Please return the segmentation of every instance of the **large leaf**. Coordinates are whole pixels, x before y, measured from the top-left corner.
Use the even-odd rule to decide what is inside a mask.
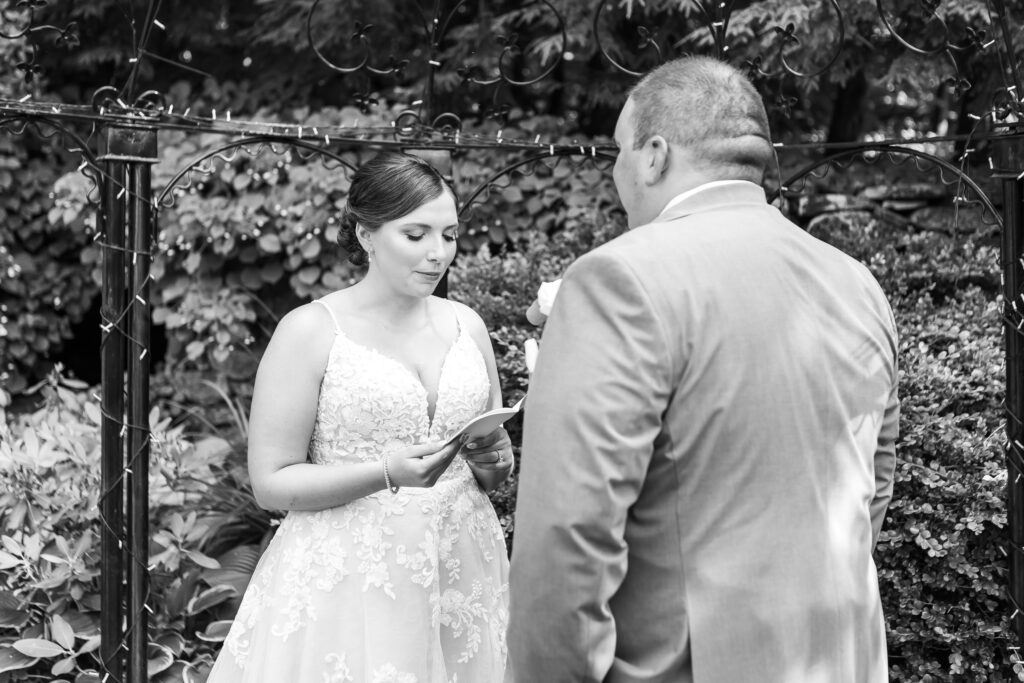
[[[220,620],[209,624],[204,632],[197,632],[196,636],[201,640],[209,642],[221,642],[225,640],[232,624],[232,620]]]
[[[184,637],[180,633],[174,632],[167,632],[154,639],[153,642],[166,648],[172,652],[176,657],[180,656],[186,644]]]
[[[51,634],[55,642],[60,646],[66,650],[72,650],[74,646],[75,635],[72,627],[60,614],[54,614],[51,620]]]
[[[266,252],[272,254],[280,252],[282,247],[281,242],[278,236],[274,234],[265,234],[259,238],[258,243],[261,249]]]
[[[65,650],[59,645],[49,640],[41,638],[28,638],[15,641],[12,646],[20,652],[31,657],[53,657],[65,654]]]
[[[15,629],[19,629],[27,623],[30,617],[29,611],[23,608],[22,604],[12,592],[8,591],[0,591],[0,628],[6,627]]]
[[[304,284],[309,285],[313,285],[319,280],[321,273],[320,267],[315,265],[311,265],[303,268],[297,273],[298,280]]]
[[[101,645],[101,636],[97,635],[95,636],[91,636],[77,649],[77,654],[85,654],[95,650]]]
[[[77,636],[82,638],[86,638],[99,635],[99,620],[97,615],[93,613],[84,613],[73,610],[69,610],[61,615],[70,625]]]
[[[219,563],[214,559],[197,550],[183,550],[184,554],[190,558],[194,562],[202,567],[209,569],[215,569],[219,568]]]
[[[169,614],[180,614],[185,612],[188,603],[192,598],[200,581],[200,572],[197,570],[192,570],[185,573],[180,580],[173,582],[168,588],[165,594],[165,608]]]
[[[0,551],[0,570],[8,570],[21,564],[21,560],[17,557],[5,551]]]
[[[263,282],[272,283],[279,281],[285,272],[282,265],[276,261],[272,261],[262,264],[260,267],[260,277]]]
[[[236,591],[233,587],[225,585],[219,585],[202,592],[189,601],[186,612],[190,615],[198,614],[237,595]]]
[[[174,662],[174,657],[172,653],[168,648],[150,642],[147,652],[148,657],[147,664],[147,676],[151,677],[169,668]]]
[[[212,666],[209,662],[200,662],[196,664],[189,663],[182,671],[182,679],[184,683],[204,683],[207,679],[210,673]]]
[[[0,673],[28,668],[37,662],[38,658],[22,653],[8,645],[0,645]]]
[[[150,678],[148,683],[182,683],[188,680],[186,672],[188,668],[188,663],[181,660],[176,660],[169,668]]]
[[[55,676],[59,676],[70,672],[74,670],[76,665],[75,657],[71,656],[68,656],[56,662],[51,668],[51,674]]]
[[[253,574],[261,556],[261,551],[259,545],[244,545],[234,547],[217,558],[221,565],[219,569],[204,570],[202,577],[210,586],[225,585],[233,587],[239,595],[243,594]]]

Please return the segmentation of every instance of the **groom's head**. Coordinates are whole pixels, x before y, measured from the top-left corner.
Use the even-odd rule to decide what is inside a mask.
[[[747,180],[760,184],[773,157],[766,112],[760,96],[742,72],[723,62],[709,57],[686,57],[666,63],[645,76],[631,91],[617,123],[615,137],[619,150],[614,172],[614,180],[632,228],[654,219],[674,196],[706,182],[717,180]]]

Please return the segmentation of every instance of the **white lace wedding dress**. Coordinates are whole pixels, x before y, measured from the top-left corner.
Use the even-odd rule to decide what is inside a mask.
[[[459,456],[432,489],[402,488],[396,496],[386,490],[339,507],[317,512],[290,512],[282,522],[250,582],[208,683],[499,683],[505,677],[508,591],[508,563],[502,531],[492,506]],[[336,325],[336,337],[326,366],[309,454],[312,462],[335,467],[378,459],[389,450],[446,437],[487,407],[490,388],[484,361],[474,341],[462,328],[444,360],[433,419],[429,418],[428,394],[416,376],[398,361],[349,339]]]

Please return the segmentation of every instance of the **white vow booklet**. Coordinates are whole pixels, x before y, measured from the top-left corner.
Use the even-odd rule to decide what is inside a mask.
[[[511,407],[503,407],[494,409],[481,414],[471,420],[449,439],[446,443],[451,443],[463,435],[468,435],[467,443],[474,439],[481,438],[491,433],[505,422],[519,413],[525,400],[525,396]]]

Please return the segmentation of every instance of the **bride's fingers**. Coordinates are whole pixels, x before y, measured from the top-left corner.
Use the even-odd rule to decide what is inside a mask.
[[[448,444],[431,454],[423,456],[422,462],[429,471],[438,466],[446,466],[454,457],[460,447],[458,440]]]
[[[509,469],[513,464],[513,457],[510,455],[503,455],[505,454],[499,456],[497,460],[487,461],[470,461],[471,466],[478,469],[492,471],[500,471]]]
[[[511,454],[506,455],[505,450],[492,450],[480,452],[464,453],[464,459],[478,465],[487,465],[491,466],[505,464],[511,461]]]
[[[501,426],[494,431],[483,437],[477,438],[472,440],[463,447],[464,454],[498,451],[511,446],[511,441],[506,431]]]

